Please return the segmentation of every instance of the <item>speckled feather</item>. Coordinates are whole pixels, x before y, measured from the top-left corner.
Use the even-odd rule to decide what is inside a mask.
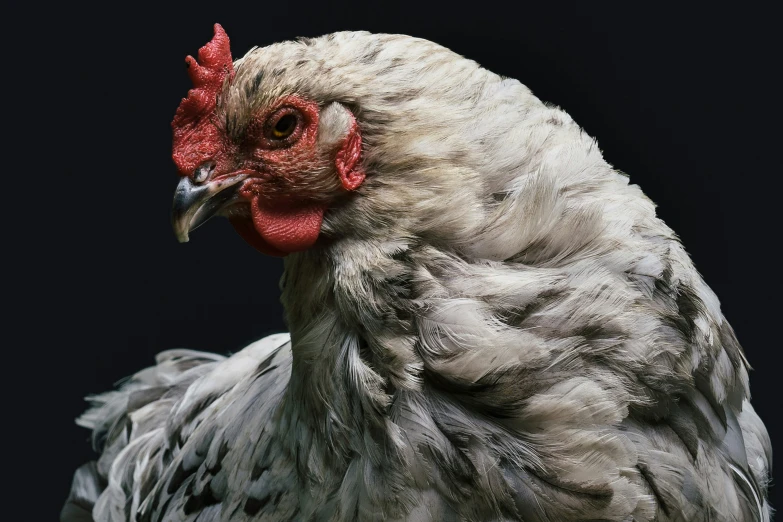
[[[79,470],[62,520],[133,521],[357,520],[440,521],[770,521],[771,509],[765,498],[772,453],[765,427],[749,404],[748,362],[713,293],[702,280],[674,233],[656,217],[653,204],[604,160],[598,147],[564,111],[541,102],[516,80],[501,77],[433,43],[405,36],[347,32],[255,49],[235,63],[236,74],[218,99],[218,113],[228,132],[241,135],[251,113],[284,95],[295,94],[318,101],[323,110],[318,134],[325,153],[346,120],[336,108],[353,111],[362,131],[366,183],[327,212],[317,247],[286,257],[281,296],[291,334],[268,337],[227,358],[187,351],[168,352],[117,390],[98,396],[79,423],[94,430],[100,460]],[[336,190],[331,173],[315,172],[312,179],[321,191]]]

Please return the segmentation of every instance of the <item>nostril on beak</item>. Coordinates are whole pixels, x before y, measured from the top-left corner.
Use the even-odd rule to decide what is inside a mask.
[[[193,176],[193,181],[197,184],[202,184],[210,179],[215,169],[216,165],[214,161],[207,161],[198,166],[195,170]]]

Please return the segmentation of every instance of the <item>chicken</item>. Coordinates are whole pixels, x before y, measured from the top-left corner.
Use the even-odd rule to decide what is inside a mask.
[[[93,407],[77,421],[90,429],[101,458],[79,469],[61,520],[134,521],[356,520],[439,521],[770,521],[767,491],[771,458],[770,439],[749,401],[747,360],[713,293],[700,277],[675,234],[655,215],[653,202],[604,160],[598,147],[563,110],[542,103],[517,80],[500,77],[434,43],[406,36],[345,32],[255,49],[233,62],[226,33],[216,24],[213,40],[187,61],[194,87],[175,113],[173,158],[181,177],[174,199],[173,226],[180,241],[212,215],[226,216],[244,239],[265,254],[286,256],[281,296],[290,333],[269,336],[228,357],[186,350],[167,351],[115,391],[92,397]],[[242,281],[251,292],[254,274],[248,268]]]

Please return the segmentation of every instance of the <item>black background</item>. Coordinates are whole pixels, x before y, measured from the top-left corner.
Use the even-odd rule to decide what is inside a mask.
[[[282,261],[261,256],[240,240],[225,221],[210,221],[185,245],[176,244],[167,216],[177,178],[170,157],[170,119],[189,86],[183,60],[211,38],[213,22],[220,22],[229,34],[235,58],[254,45],[347,29],[405,33],[436,41],[498,73],[520,79],[542,99],[560,105],[598,141],[606,158],[657,202],[660,216],[678,233],[710,286],[716,291],[755,371],[751,375],[754,403],[780,448],[779,297],[780,86],[775,77],[780,52],[771,14],[744,4],[731,10],[596,9],[562,4],[503,6],[488,2],[463,6],[411,4],[379,9],[367,4],[249,2],[244,5],[157,7],[107,4],[103,7],[49,9],[40,5],[15,10],[6,26],[6,115],[13,137],[5,141],[5,202],[12,204],[4,227],[7,249],[5,335],[6,433],[20,436],[2,450],[20,461],[11,467],[20,491],[35,497],[11,503],[29,513],[24,520],[52,520],[66,496],[73,469],[91,457],[86,432],[72,423],[84,407],[82,396],[109,389],[116,380],[152,363],[154,354],[170,347],[188,347],[222,352],[233,351],[266,334],[283,329],[277,287]],[[778,488],[773,488],[772,504],[780,506]]]

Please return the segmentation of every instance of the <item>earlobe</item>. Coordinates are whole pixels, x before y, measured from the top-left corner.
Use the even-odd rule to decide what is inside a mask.
[[[336,146],[335,166],[344,189],[350,191],[354,190],[359,187],[364,180],[365,173],[360,164],[362,149],[362,140],[356,119],[350,110],[335,101],[321,111],[318,133],[319,147],[333,150]]]
[[[358,126],[354,118],[347,136],[344,139],[337,153],[335,160],[335,164],[343,186],[345,190],[352,191],[359,187],[365,178],[365,173],[360,164],[362,148],[362,141]]]

